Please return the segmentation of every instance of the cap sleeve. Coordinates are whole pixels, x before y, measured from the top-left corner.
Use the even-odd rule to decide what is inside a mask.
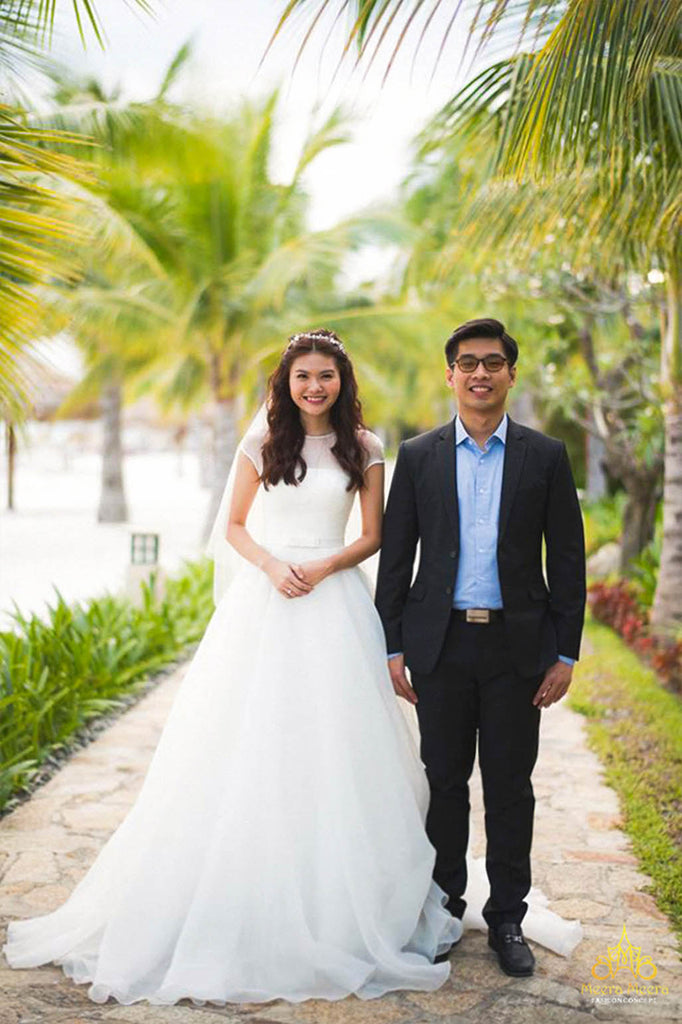
[[[373,465],[384,463],[384,455],[383,444],[377,435],[368,430],[361,431],[361,440],[366,452],[364,470],[365,471]]]
[[[250,429],[243,437],[238,447],[238,451],[241,451],[253,464],[259,476],[261,476],[263,471],[262,448],[264,442],[267,434],[267,427],[258,426]]]

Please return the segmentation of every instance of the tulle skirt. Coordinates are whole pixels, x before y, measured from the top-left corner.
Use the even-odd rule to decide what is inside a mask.
[[[4,952],[11,967],[29,967],[55,961],[77,983],[88,984],[92,1001],[172,1003],[186,996],[199,1003],[342,998],[351,993],[369,999],[395,989],[435,990],[447,979],[451,964],[432,961],[459,938],[462,926],[444,910],[445,893],[431,880],[435,853],[423,830],[429,791],[415,742],[397,704],[387,671],[383,635],[364,572],[357,568],[333,574],[305,597],[287,599],[276,592],[264,574],[249,566],[240,573],[218,605],[178,691],[137,800],[64,905],[48,915],[10,923]],[[277,554],[298,562],[325,555],[325,550],[285,549]]]

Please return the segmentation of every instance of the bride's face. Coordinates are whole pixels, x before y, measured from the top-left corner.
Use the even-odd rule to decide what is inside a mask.
[[[310,352],[296,358],[290,366],[289,383],[291,397],[300,410],[309,416],[319,417],[328,414],[338,397],[341,386],[341,380],[337,364],[333,357],[319,352]]]

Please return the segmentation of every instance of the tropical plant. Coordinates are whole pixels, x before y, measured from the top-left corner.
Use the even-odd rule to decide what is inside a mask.
[[[164,161],[145,169],[147,185],[167,208],[146,239],[163,262],[175,296],[176,329],[170,343],[166,367],[158,378],[161,400],[186,407],[209,399],[213,408],[214,438],[213,497],[208,509],[206,527],[211,525],[234,452],[245,393],[262,390],[265,374],[283,348],[290,333],[312,323],[350,324],[369,336],[378,329],[381,311],[361,297],[356,304],[340,294],[337,281],[345,255],[368,238],[394,238],[398,227],[378,212],[317,232],[306,229],[307,200],[303,175],[320,154],[346,141],[347,129],[342,111],[336,110],[304,140],[291,181],[282,185],[273,180],[270,167],[278,95],[275,91],[260,102],[245,102],[220,119],[197,116],[186,124],[186,137],[166,146]]]
[[[661,542],[660,544],[660,535],[652,540],[633,561],[629,571],[636,584],[639,600],[644,607],[650,608],[653,603],[660,564]]]
[[[84,356],[85,374],[58,412],[64,416],[86,402],[99,401],[102,414],[102,485],[97,520],[116,523],[128,517],[123,483],[121,417],[126,389],[140,382],[163,350],[163,341],[172,320],[170,287],[164,267],[147,239],[155,234],[158,204],[141,173],[141,164],[162,160],[165,142],[171,136],[186,133],[172,121],[175,112],[164,104],[164,94],[189,54],[183,47],[164,76],[160,93],[145,103],[121,103],[118,88],[108,94],[96,79],[80,80],[53,66],[51,73],[54,84],[53,109],[33,118],[44,128],[66,133],[66,139],[77,139],[76,152],[82,153],[86,144],[94,179],[76,195],[82,240],[73,252],[78,274],[67,288],[52,289],[51,305],[80,348]],[[59,142],[60,148],[74,148],[73,143]]]
[[[621,536],[625,495],[624,491],[618,491],[614,494],[602,496],[598,501],[583,501],[582,506],[585,531],[585,544],[588,557],[593,554],[601,547],[609,543],[618,542]]]
[[[307,202],[302,176],[321,152],[346,140],[346,126],[338,109],[304,141],[292,180],[286,186],[272,181],[269,163],[276,116],[277,92],[258,102],[245,102],[220,118],[189,114],[166,104],[165,93],[190,56],[186,45],[173,60],[158,95],[145,104],[122,105],[116,93],[106,95],[97,82],[72,82],[66,74],[57,75],[56,106],[47,123],[54,129],[87,132],[94,141],[97,184],[81,197],[94,222],[82,260],[82,280],[64,296],[64,304],[86,356],[87,374],[67,406],[101,392],[109,410],[108,422],[116,429],[124,383],[152,375],[154,393],[164,406],[177,405],[183,410],[212,402],[215,446],[213,504],[209,506],[206,525],[211,524],[236,444],[236,433],[245,395],[262,389],[265,373],[292,331],[311,321],[348,325],[369,345],[392,320],[410,320],[396,302],[380,309],[366,295],[340,295],[336,280],[346,253],[368,238],[394,241],[405,233],[395,216],[376,210],[321,233],[305,230]],[[106,468],[112,513],[123,514],[118,430],[105,432]],[[377,375],[379,390],[386,391],[386,375]]]
[[[592,238],[598,238],[603,260],[614,256],[643,271],[656,262],[664,275],[667,297],[661,360],[666,429],[663,552],[652,620],[662,626],[682,623],[682,318],[681,165],[682,77],[680,73],[682,3],[645,0],[526,0],[522,2],[478,0],[470,32],[478,35],[482,47],[494,33],[518,44],[531,40],[530,52],[500,61],[485,69],[451,101],[444,113],[449,129],[496,130],[494,168],[499,177],[523,186],[520,197],[511,197],[518,211],[512,219],[507,206],[504,216],[524,226],[519,206],[532,213],[538,199],[538,185],[550,201],[543,207],[553,209],[553,221],[544,230],[569,225],[577,210],[589,209]],[[373,42],[380,47],[401,14],[405,19],[396,44],[399,48],[424,4],[418,0],[357,0],[351,7],[357,15],[347,44],[356,39],[362,56]],[[303,0],[289,0],[281,20],[285,21]],[[340,7],[329,0],[319,0],[318,12]],[[454,21],[464,5],[451,0]],[[441,0],[432,0],[431,10],[444,6]]]

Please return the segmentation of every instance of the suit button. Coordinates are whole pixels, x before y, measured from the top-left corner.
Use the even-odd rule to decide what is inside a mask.
[[[447,587],[445,591],[446,595],[450,595],[452,592],[452,587]]]
[[[450,552],[450,558],[455,558],[457,553],[454,550]]]

